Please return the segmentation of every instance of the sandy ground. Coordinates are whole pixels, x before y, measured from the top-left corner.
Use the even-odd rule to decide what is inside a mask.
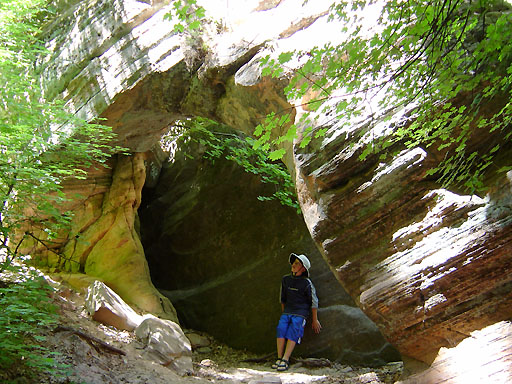
[[[83,296],[69,290],[64,290],[54,297],[59,309],[62,328],[47,333],[46,346],[52,350],[59,352],[58,360],[68,365],[68,372],[62,372],[63,376],[53,375],[44,375],[34,380],[18,382],[96,384],[145,383],[157,384],[172,383],[182,384],[231,383],[364,383],[369,384],[392,383],[398,380],[402,370],[402,363],[394,363],[378,368],[356,367],[334,363],[329,366],[318,368],[310,368],[299,362],[291,365],[287,372],[277,372],[270,367],[273,358],[257,363],[244,361],[260,357],[245,351],[237,351],[219,343],[207,335],[210,345],[193,351],[193,364],[194,372],[186,376],[180,376],[168,368],[154,362],[144,355],[144,345],[136,339],[133,332],[117,330],[113,327],[100,324],[92,320],[85,309]],[[87,337],[81,336],[69,330],[77,330],[88,336],[98,339],[126,353],[125,355],[114,352]]]

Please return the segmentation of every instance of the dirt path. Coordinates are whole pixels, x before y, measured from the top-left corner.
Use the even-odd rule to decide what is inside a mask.
[[[345,365],[334,364],[330,367],[308,368],[299,363],[293,364],[288,372],[277,372],[270,368],[271,360],[256,364],[243,361],[259,357],[244,351],[237,351],[219,343],[206,335],[211,344],[193,351],[194,371],[190,376],[179,376],[170,369],[153,362],[144,356],[144,345],[136,339],[133,332],[121,331],[109,326],[105,326],[92,320],[85,310],[83,297],[69,290],[66,295],[56,296],[56,301],[60,310],[61,328],[47,334],[46,346],[60,353],[58,360],[69,366],[69,373],[60,377],[56,375],[40,377],[38,383],[122,384],[120,383],[161,384],[175,383],[179,384],[234,383],[349,383],[365,383],[369,384],[394,383],[399,377],[402,367],[400,363],[391,364],[378,368],[353,367]],[[97,339],[115,348],[109,349],[93,339]],[[116,353],[116,349],[121,350],[124,354]],[[79,331],[78,333],[70,331],[70,328]]]

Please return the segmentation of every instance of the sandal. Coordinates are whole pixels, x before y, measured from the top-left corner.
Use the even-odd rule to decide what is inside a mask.
[[[278,358],[271,366],[272,369],[277,369],[282,360],[282,358]]]
[[[284,371],[288,370],[289,366],[289,361],[282,359],[281,360],[277,367],[277,371]]]

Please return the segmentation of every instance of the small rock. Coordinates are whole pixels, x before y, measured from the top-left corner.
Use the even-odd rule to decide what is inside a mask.
[[[380,379],[379,378],[375,372],[368,372],[363,374],[358,377],[359,382],[363,384],[377,384],[381,383]]]
[[[184,375],[193,371],[192,367],[191,348],[189,341],[177,323],[170,320],[165,320],[154,317],[148,317],[135,329],[135,334],[138,339],[144,342],[146,347],[144,353],[151,357],[155,361],[163,365],[172,369],[180,375]]]
[[[195,350],[199,353],[211,353],[212,351],[213,350],[209,347],[202,347]]]
[[[217,367],[217,364],[213,361],[209,359],[203,359],[205,360],[201,360],[201,362],[199,364],[200,366],[208,368],[213,367]]]
[[[208,347],[211,343],[210,339],[207,337],[194,332],[189,332],[191,333],[186,333],[186,336],[189,340],[193,350],[195,350],[202,347]]]
[[[344,373],[352,372],[353,371],[352,367],[348,366],[344,367],[340,369],[339,368],[339,372]]]

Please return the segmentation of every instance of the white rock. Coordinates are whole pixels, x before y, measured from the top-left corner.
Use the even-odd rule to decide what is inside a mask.
[[[143,317],[139,315],[128,305],[111,289],[100,281],[96,281],[88,287],[85,303],[86,309],[93,319],[103,324],[113,326],[120,329],[132,331],[143,321]]]
[[[135,330],[135,336],[145,344],[145,354],[157,363],[164,365],[182,375],[193,372],[191,352],[191,344],[178,324],[170,320],[165,320],[154,317],[147,317],[142,322]]]

